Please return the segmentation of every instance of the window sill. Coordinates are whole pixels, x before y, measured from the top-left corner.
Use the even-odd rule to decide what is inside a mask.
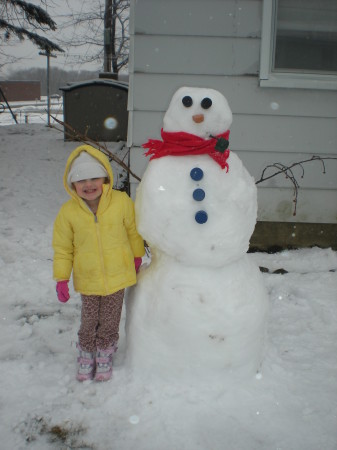
[[[285,88],[308,89],[335,90],[337,90],[337,76],[329,75],[316,75],[296,74],[285,73],[281,74],[270,74],[268,79],[260,79],[260,87],[269,87],[271,88],[276,87]]]

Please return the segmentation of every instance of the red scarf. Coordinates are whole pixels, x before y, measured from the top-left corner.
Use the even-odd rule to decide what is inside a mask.
[[[221,138],[228,140],[229,136],[229,130],[224,133],[208,139],[204,139],[193,134],[182,132],[165,132],[162,128],[161,133],[163,141],[159,140],[150,139],[141,147],[150,149],[144,154],[147,156],[151,155],[150,160],[170,155],[175,156],[196,155],[207,154],[215,160],[221,167],[223,169],[225,168],[227,173],[229,167],[227,161],[229,156],[230,150],[226,149],[223,153],[214,149],[218,139]]]

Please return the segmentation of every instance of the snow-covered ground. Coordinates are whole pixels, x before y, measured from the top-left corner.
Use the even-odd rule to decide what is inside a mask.
[[[221,379],[212,384],[199,377],[170,382],[136,377],[124,365],[126,349],[123,317],[119,350],[115,359],[113,380],[102,384],[91,382],[81,384],[76,381],[76,342],[80,311],[80,297],[72,291],[71,301],[64,305],[57,301],[52,273],[51,237],[54,218],[60,206],[67,198],[61,181],[66,159],[77,143],[63,141],[63,134],[42,124],[0,126],[0,268],[1,272],[0,331],[0,424],[1,448],[5,450],[87,449],[108,450],[337,450],[337,252],[318,248],[284,252],[273,255],[258,253],[248,256],[271,271],[262,275],[270,296],[267,351],[260,377],[245,381],[230,382]],[[280,267],[288,271],[284,275],[271,273]]]
[[[9,102],[10,111],[5,101],[0,101],[0,125],[11,125],[16,123],[12,115],[15,115],[18,124],[28,123],[31,124],[44,122],[46,119],[46,113],[48,110],[47,97],[43,96],[40,100],[30,101],[21,101]],[[54,97],[50,99],[50,114],[60,120],[63,120],[63,97]],[[54,120],[51,116],[50,122],[54,124]]]

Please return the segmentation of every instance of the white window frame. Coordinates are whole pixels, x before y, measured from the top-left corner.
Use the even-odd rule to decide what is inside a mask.
[[[310,89],[316,89],[337,90],[337,76],[332,75],[299,73],[292,73],[272,72],[272,62],[275,39],[275,29],[274,29],[277,0],[263,0],[263,9],[262,24],[261,43],[260,66],[260,87],[267,87],[299,88]]]

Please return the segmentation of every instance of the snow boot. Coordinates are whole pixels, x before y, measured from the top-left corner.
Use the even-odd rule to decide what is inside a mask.
[[[101,349],[97,349],[96,360],[96,368],[95,381],[107,381],[111,378],[112,374],[112,356],[117,350],[117,346],[113,345],[107,349],[103,350]]]
[[[78,367],[77,380],[81,382],[89,380],[91,380],[94,378],[95,362],[94,356],[94,352],[87,352],[81,349],[81,347],[77,343],[77,347],[79,351],[78,363],[79,365]]]

